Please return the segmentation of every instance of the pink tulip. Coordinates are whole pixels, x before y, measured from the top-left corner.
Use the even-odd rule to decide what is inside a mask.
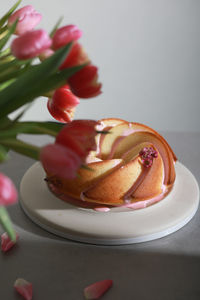
[[[37,24],[41,21],[42,17],[42,15],[37,12],[31,5],[28,5],[18,10],[11,15],[8,20],[8,27],[10,27],[18,18],[18,22],[16,27],[15,34],[20,35],[24,34],[26,32],[34,29]]]
[[[49,175],[53,175],[58,176],[63,178],[72,179],[76,177],[77,170],[78,170],[82,162],[79,156],[68,147],[65,147],[59,144],[49,144],[42,148],[40,155],[40,159],[44,168],[44,169],[48,174]]]
[[[96,96],[100,94],[101,92],[101,83],[98,82],[98,69],[95,65],[89,64],[79,71],[73,75],[68,79],[68,84],[69,84],[72,91],[75,95],[81,98],[88,98]]]
[[[78,98],[71,91],[68,85],[65,85],[55,91],[52,98],[49,98],[47,105],[49,111],[52,116],[57,120],[64,123],[72,121],[72,120],[74,109],[80,102]]]
[[[54,51],[51,49],[49,48],[47,49],[40,54],[39,57],[41,61],[43,61],[54,54]]]
[[[82,160],[83,163],[90,151],[95,150],[96,150],[96,144],[95,137],[97,133],[96,130],[96,125],[99,123],[93,120],[75,120],[65,125],[58,134],[56,138],[56,143],[61,145],[65,147],[68,147],[78,155]]]
[[[82,31],[78,29],[79,28],[75,25],[68,25],[63,27],[62,27],[56,30],[56,31],[53,37],[53,49],[57,50],[58,49],[67,44],[70,42],[75,41],[81,37],[82,35]]]
[[[36,31],[31,31],[27,32],[13,40],[12,44],[11,45],[11,50],[13,54],[13,55],[19,59],[29,59],[37,56],[47,49],[51,46],[52,42],[45,30],[34,30]]]
[[[0,174],[0,205],[4,205],[5,206],[15,203],[17,200],[17,192],[15,187],[13,183],[10,178],[1,173]]]

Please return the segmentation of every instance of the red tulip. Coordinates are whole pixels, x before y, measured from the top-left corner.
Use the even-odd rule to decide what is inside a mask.
[[[65,125],[59,133],[56,138],[56,143],[70,148],[73,151],[81,158],[83,162],[91,150],[96,150],[96,144],[95,137],[97,133],[95,128],[98,123],[98,122],[91,120],[75,120]]]
[[[75,66],[87,63],[91,62],[90,61],[87,54],[84,50],[82,46],[78,43],[77,42],[73,44],[69,53],[65,60],[60,67],[60,70]]]
[[[44,168],[47,173],[53,175],[58,176],[63,178],[72,179],[76,177],[77,170],[78,170],[82,162],[82,161],[78,155],[68,147],[60,144],[49,144],[42,148],[41,152],[40,153],[40,159]]]
[[[5,206],[15,203],[17,200],[17,192],[15,187],[13,183],[10,178],[1,173],[0,174],[0,205],[4,205]]]
[[[16,27],[15,34],[20,35],[24,34],[26,32],[34,29],[37,24],[41,21],[42,17],[42,15],[37,12],[31,5],[28,5],[16,11],[9,17],[8,22],[8,27],[10,27],[18,18],[18,22]]]
[[[52,42],[45,30],[34,30],[36,31],[31,31],[27,32],[13,40],[12,44],[11,45],[11,50],[14,56],[18,58],[19,59],[27,59],[35,57],[42,53],[43,51],[47,49],[51,46]]]
[[[81,98],[88,98],[96,96],[100,94],[101,92],[101,83],[97,82],[98,76],[98,69],[95,65],[89,64],[69,78],[68,82],[73,93],[77,96]]]
[[[79,28],[75,25],[66,25],[68,26],[64,26],[56,30],[56,31],[53,37],[53,49],[57,50],[58,49],[67,44],[70,42],[75,41],[81,37],[82,35],[82,31],[78,29]]]
[[[65,85],[55,91],[52,98],[49,98],[47,105],[49,111],[52,116],[57,120],[61,122],[68,122],[72,121],[72,120],[74,109],[80,102],[78,98],[71,91],[68,85]]]

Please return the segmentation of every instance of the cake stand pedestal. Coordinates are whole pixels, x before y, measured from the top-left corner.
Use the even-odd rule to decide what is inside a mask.
[[[23,177],[20,186],[20,204],[25,213],[32,221],[46,230],[59,236],[69,239],[86,243],[96,244],[111,245],[129,244],[149,241],[163,237],[172,233],[178,230],[188,223],[193,217],[198,209],[199,201],[199,188],[196,180],[191,172],[183,165],[179,162],[176,163],[176,180],[172,191],[161,201],[153,205],[146,208],[137,210],[114,208],[107,212],[98,212],[91,209],[80,208],[67,203],[55,197],[48,189],[45,180],[44,182],[45,174],[39,162],[31,166]]]

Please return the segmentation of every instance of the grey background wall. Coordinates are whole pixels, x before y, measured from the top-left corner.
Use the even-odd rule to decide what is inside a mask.
[[[99,97],[88,100],[82,100],[76,112],[76,118],[89,118],[96,119],[108,117],[117,117],[144,123],[158,130],[189,131],[200,131],[200,61],[199,57],[200,51],[200,0],[67,0],[49,1],[45,0],[23,0],[21,6],[31,4],[43,14],[43,20],[38,27],[42,27],[50,31],[60,15],[64,16],[63,24],[76,24],[83,30],[84,34],[80,41],[84,46],[94,63],[99,67],[100,79],[103,84],[103,93]],[[52,120],[46,108],[46,99],[39,98],[26,115],[24,119]],[[14,0],[1,1],[1,13],[5,11],[13,4]]]

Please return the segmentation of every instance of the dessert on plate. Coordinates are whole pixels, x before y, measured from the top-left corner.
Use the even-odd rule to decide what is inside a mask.
[[[91,151],[87,159],[87,168],[83,168],[79,169],[77,177],[72,180],[55,177],[54,180],[47,181],[48,186],[53,193],[61,199],[75,205],[86,208],[93,208],[100,211],[108,211],[111,207],[120,206],[134,209],[143,208],[153,204],[163,199],[171,190],[175,181],[175,163],[177,159],[171,148],[164,138],[154,130],[145,125],[114,118],[100,120],[97,130],[103,132],[98,134],[96,138],[97,146],[97,151]]]

